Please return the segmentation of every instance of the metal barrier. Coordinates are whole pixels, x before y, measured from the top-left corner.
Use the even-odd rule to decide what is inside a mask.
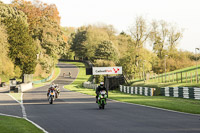
[[[90,82],[84,82],[83,85],[84,88],[95,89],[99,86],[97,84],[93,84]]]
[[[147,96],[153,96],[154,94],[155,88],[143,87],[136,87],[126,86],[120,85],[120,91],[126,93],[131,94],[135,94]]]
[[[178,97],[183,98],[196,99],[200,100],[200,88],[186,87],[164,87],[166,88],[161,88],[161,95],[164,96]]]

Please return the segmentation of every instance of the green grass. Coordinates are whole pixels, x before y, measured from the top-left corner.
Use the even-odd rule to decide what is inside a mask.
[[[52,79],[48,81],[43,83],[35,84],[33,85],[35,89],[36,88],[41,87],[46,85],[48,83],[54,80],[59,76],[60,72],[60,68],[56,66],[55,70],[54,68],[54,73]]]
[[[151,85],[148,87],[153,86],[160,87],[158,86],[165,87],[174,87],[178,86],[191,87],[200,87],[200,80],[199,81],[197,84],[196,67],[197,66],[192,66],[190,67],[189,67],[173,71],[169,72],[166,73],[166,82],[165,79],[165,73],[155,76],[156,77],[151,76],[149,80],[145,82],[148,82],[144,84],[144,83],[143,79],[138,79],[130,80],[129,83],[133,86],[135,86],[139,84],[146,86]],[[200,79],[200,64],[198,67],[198,78]],[[182,77],[181,75],[182,72]]]
[[[5,116],[0,116],[0,132],[3,133],[43,133],[42,131],[26,120],[22,118],[16,118]]]
[[[196,114],[200,114],[200,100],[196,100],[179,98],[170,97],[158,96],[145,96],[137,95],[125,94],[121,92],[117,91],[109,91],[109,99],[117,100],[118,101],[131,103],[144,105],[162,108],[172,110],[183,112],[191,113]],[[82,63],[73,63],[73,64],[74,64],[81,68],[79,68],[79,73],[76,80],[70,85],[66,85],[65,88],[69,89],[67,90],[75,91],[86,94],[95,96],[95,91],[92,89],[83,88],[82,85],[83,82],[88,80],[91,77],[87,75],[85,75],[85,71],[84,64]],[[69,64],[72,64],[71,61]]]
[[[131,84],[131,86],[142,87],[158,88],[167,87],[200,87],[200,84],[192,83],[194,84],[182,83],[162,83],[150,82],[144,83],[143,81],[141,82],[136,82]]]
[[[73,64],[77,66],[79,68],[79,72],[77,78],[76,79],[72,84],[64,86],[67,87],[65,88],[72,90],[73,89],[82,88],[82,83],[86,81],[88,81],[88,80],[90,77],[90,75],[86,75],[85,65],[83,63],[77,62],[64,62],[68,64]]]

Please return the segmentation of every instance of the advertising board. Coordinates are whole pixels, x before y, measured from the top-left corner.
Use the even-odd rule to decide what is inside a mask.
[[[115,74],[122,74],[122,67],[120,66],[118,67],[94,67],[92,68],[93,70],[92,69],[93,75],[100,75]]]

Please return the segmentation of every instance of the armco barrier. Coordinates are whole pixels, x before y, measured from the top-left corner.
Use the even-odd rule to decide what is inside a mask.
[[[36,81],[32,81],[32,83],[37,84],[45,82],[49,80],[53,77],[54,70],[53,70],[50,76],[45,79],[40,80]]]
[[[33,88],[32,82],[28,82],[30,83],[24,83],[19,85],[19,92],[24,92]]]
[[[120,85],[120,91],[125,93],[132,94],[136,94],[148,96],[153,96],[155,88],[154,90],[154,88],[142,87],[136,87],[126,86]]]
[[[84,82],[83,85],[84,88],[95,89],[99,86],[97,84],[93,84],[90,82]]]
[[[200,88],[186,87],[164,87],[166,88],[161,88],[161,95],[164,96],[178,97],[183,98],[198,99],[200,100]]]

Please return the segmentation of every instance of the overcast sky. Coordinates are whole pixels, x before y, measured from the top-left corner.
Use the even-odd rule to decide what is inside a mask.
[[[149,21],[155,20],[164,20],[168,22],[173,23],[177,25],[179,29],[183,28],[184,32],[182,40],[178,48],[183,50],[187,50],[193,52],[194,52],[196,47],[200,47],[200,0],[39,0],[46,3],[55,3],[60,13],[61,19],[61,26],[79,27],[83,25],[99,23],[99,22],[107,24],[112,24],[116,28],[118,32],[124,31],[126,32],[130,26],[134,23],[136,16],[142,16]],[[5,3],[9,3],[13,0],[1,0]]]

